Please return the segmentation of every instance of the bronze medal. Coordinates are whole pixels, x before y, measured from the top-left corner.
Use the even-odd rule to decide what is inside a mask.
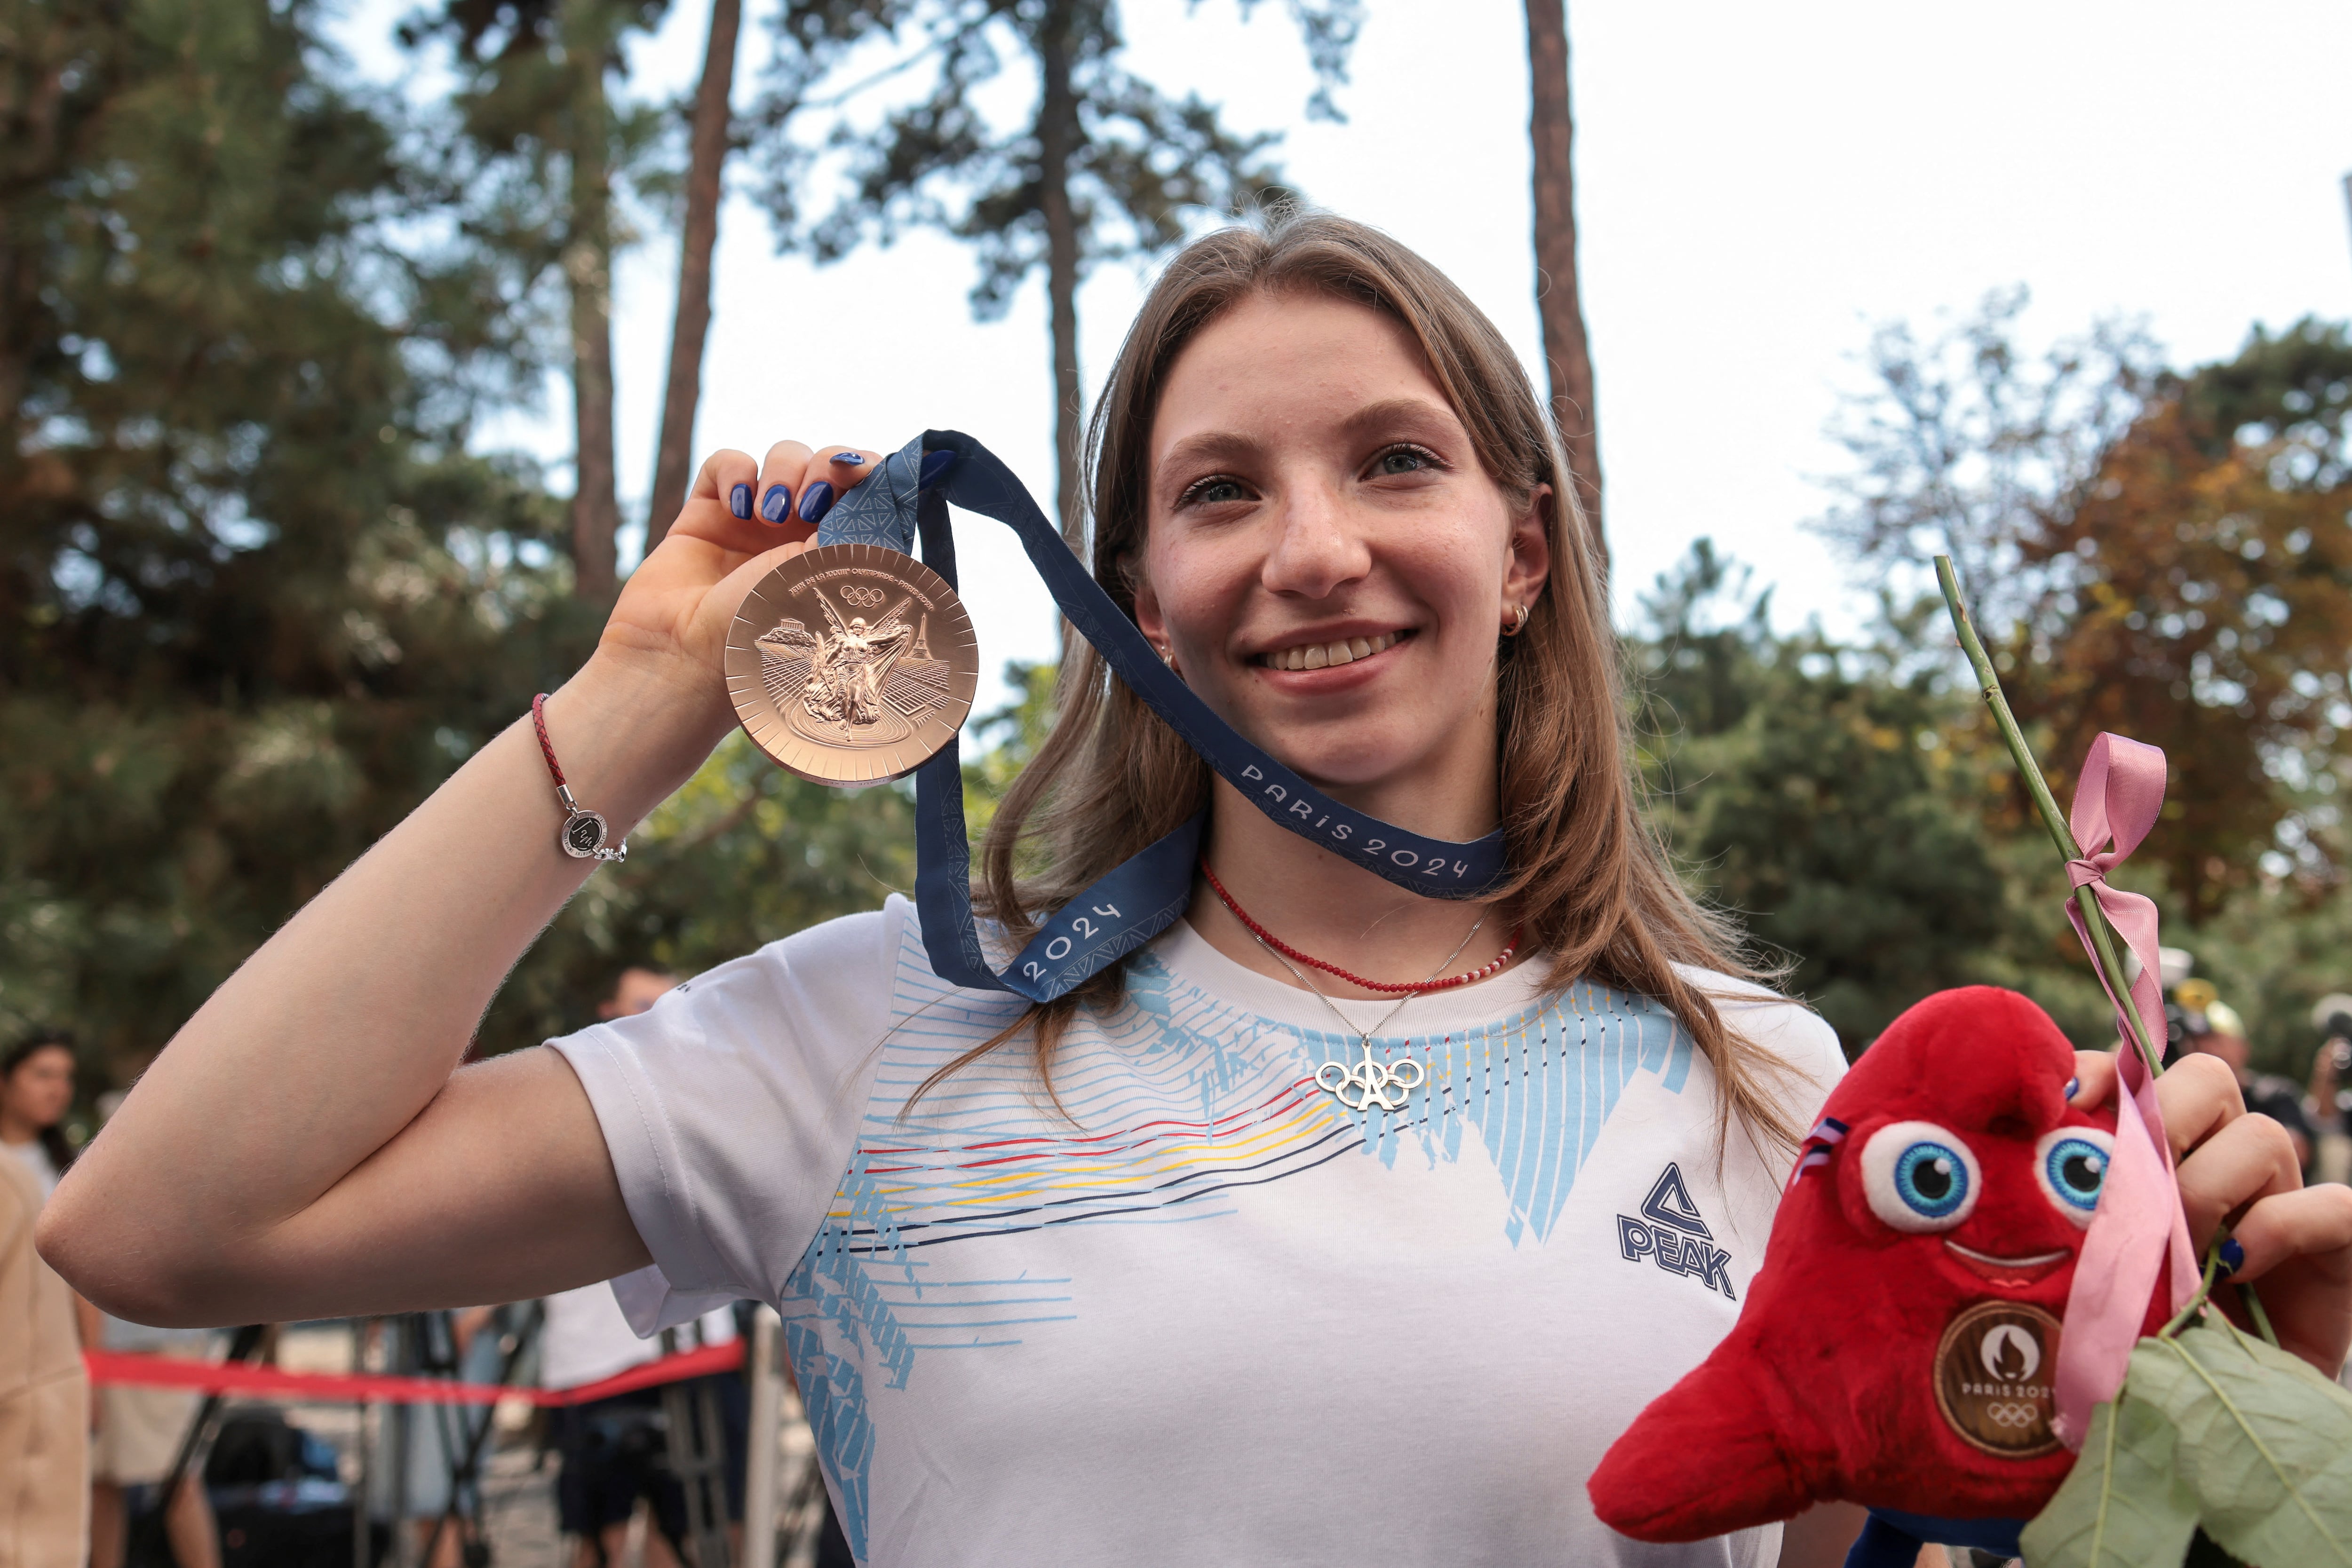
[[[1975,1448],[1997,1456],[2024,1458],[2052,1452],[2061,1445],[2052,1427],[2053,1388],[2061,1329],[2060,1320],[2040,1306],[1999,1300],[1980,1301],[1958,1313],[1945,1332],[1935,1357],[1933,1376],[1938,1407],[1952,1429]]]
[[[770,758],[794,775],[829,785],[865,785],[910,773],[949,744],[968,716],[976,692],[980,653],[969,617],[953,590],[934,571],[900,551],[872,544],[839,543],[810,548],[774,569],[746,595],[730,629],[725,655],[729,690],[743,728]]]

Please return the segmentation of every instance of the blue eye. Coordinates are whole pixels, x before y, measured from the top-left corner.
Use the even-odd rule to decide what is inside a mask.
[[[2037,1145],[2035,1169],[2039,1184],[2053,1207],[2078,1226],[2086,1226],[2097,1206],[2111,1157],[2112,1135],[2095,1128],[2074,1126],[2056,1129],[2043,1136]]]
[[[1951,1147],[1934,1142],[1920,1142],[1908,1146],[1897,1158],[1895,1173],[1896,1191],[1906,1204],[1925,1218],[1941,1218],[1964,1203],[1970,1188],[1967,1169]]]
[[[1967,1144],[1947,1129],[1922,1121],[1892,1124],[1869,1135],[1860,1163],[1866,1197],[1874,1215],[1892,1228],[1907,1232],[1947,1230],[1963,1222],[1971,1211],[1982,1182],[1978,1164]]]

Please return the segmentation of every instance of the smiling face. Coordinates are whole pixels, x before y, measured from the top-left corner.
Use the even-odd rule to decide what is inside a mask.
[[[1297,771],[1341,794],[1392,789],[1476,797],[1471,814],[1494,812],[1496,641],[1541,591],[1549,564],[1539,495],[1517,502],[1492,481],[1412,337],[1391,318],[1354,303],[1295,292],[1249,297],[1197,333],[1172,363],[1150,428],[1147,538],[1136,598],[1137,622],[1213,709]]]
[[[1949,992],[1916,1009],[1872,1047],[1832,1098],[1830,1113],[1852,1124],[1827,1172],[1838,1209],[1860,1249],[1907,1254],[1919,1289],[1932,1277],[1959,1295],[1993,1295],[2059,1305],[2102,1189],[2112,1143],[2113,1106],[2086,1114],[2068,1100],[2072,1047],[2039,1010],[2006,992]],[[2011,1071],[1978,1077],[1958,1069],[1959,1061],[1990,1053],[1999,1038]]]

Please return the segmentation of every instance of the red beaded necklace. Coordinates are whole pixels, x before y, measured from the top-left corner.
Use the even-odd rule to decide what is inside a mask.
[[[1440,991],[1475,983],[1500,971],[1511,961],[1524,928],[1515,929],[1502,952],[1487,964],[1454,977],[1406,984],[1392,984],[1365,978],[1289,946],[1263,927],[1236,903],[1202,856],[1199,865],[1203,875],[1227,909],[1259,940],[1285,956],[1332,975],[1360,988],[1391,995],[1414,995]]]

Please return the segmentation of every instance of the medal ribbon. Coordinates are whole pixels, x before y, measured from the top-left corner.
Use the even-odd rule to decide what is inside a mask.
[[[931,430],[882,461],[824,517],[816,543],[866,543],[908,553],[919,534],[923,560],[952,587],[958,582],[948,504],[993,518],[1013,528],[1061,611],[1123,682],[1221,775],[1271,820],[1325,849],[1423,896],[1463,899],[1481,897],[1508,874],[1500,830],[1472,842],[1444,841],[1401,830],[1332,800],[1234,729],[1163,665],[1141,632],[1104,591],[1005,465],[968,434]],[[990,967],[973,923],[959,746],[954,739],[918,769],[918,907],[921,934],[935,973],[959,987],[1011,991],[1036,1003],[1059,998],[1164,931],[1188,905],[1205,810],[1119,865],[1053,915],[1002,973]]]

